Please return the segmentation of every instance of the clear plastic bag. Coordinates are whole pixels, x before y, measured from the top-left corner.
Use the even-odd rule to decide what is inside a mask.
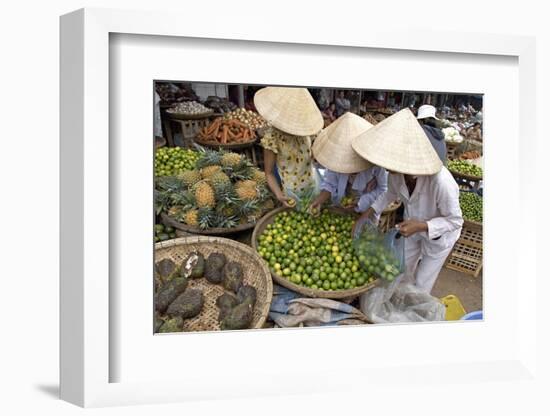
[[[405,271],[404,250],[404,239],[397,229],[393,229],[383,234],[373,223],[367,220],[366,222],[357,225],[354,237],[354,249],[356,254],[363,269],[370,274],[382,279],[389,281],[393,281]]]
[[[445,320],[445,307],[439,299],[432,296],[428,293],[418,289],[415,285],[404,279],[404,275],[400,275],[397,279],[391,282],[385,282],[372,289],[360,297],[360,309],[371,322],[376,323],[417,322],[440,321]]]

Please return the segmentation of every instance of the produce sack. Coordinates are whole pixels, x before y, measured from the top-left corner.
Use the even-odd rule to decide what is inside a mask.
[[[371,275],[389,281],[393,281],[404,272],[405,268],[404,253],[405,240],[396,228],[385,233],[381,232],[372,222],[367,221],[362,224],[358,224],[355,230],[353,243],[355,253],[363,269]]]
[[[413,322],[444,321],[446,311],[445,307],[439,299],[419,289],[413,284],[407,281],[400,274],[399,278],[391,282],[384,282],[361,296],[360,301],[360,309],[371,322],[376,323]]]
[[[316,298],[303,298],[302,295],[278,285],[274,285],[272,301],[269,314],[270,319],[273,320],[278,327],[298,327],[321,326],[348,325],[353,325],[369,323],[367,319],[361,311],[345,303],[330,299]]]

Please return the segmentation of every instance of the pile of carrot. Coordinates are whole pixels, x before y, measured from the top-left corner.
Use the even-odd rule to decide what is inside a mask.
[[[206,142],[213,142],[221,144],[233,144],[249,142],[256,138],[255,132],[245,124],[238,120],[234,119],[224,119],[221,117],[215,120],[208,126],[202,129],[198,134],[199,139]]]

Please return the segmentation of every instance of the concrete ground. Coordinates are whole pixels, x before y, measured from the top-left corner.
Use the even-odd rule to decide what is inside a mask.
[[[461,302],[466,312],[478,311],[483,309],[482,300],[482,271],[477,278],[443,267],[432,291],[432,295],[441,298],[448,295],[455,295]]]

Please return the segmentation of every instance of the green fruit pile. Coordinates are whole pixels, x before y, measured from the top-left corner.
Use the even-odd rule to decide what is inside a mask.
[[[155,242],[164,241],[170,239],[176,238],[176,234],[174,228],[170,226],[166,226],[162,224],[156,224],[155,227]]]
[[[369,273],[382,279],[389,281],[393,281],[398,275],[402,273],[403,269],[402,265],[398,258],[396,253],[386,246],[385,241],[385,234],[379,232],[376,228],[366,226],[359,236],[354,242],[355,252],[363,269]]]
[[[447,162],[447,166],[449,170],[457,173],[475,177],[483,177],[483,172],[482,168],[476,165],[467,162],[462,160],[452,160]]]
[[[162,147],[157,150],[155,156],[155,176],[174,176],[186,170],[190,170],[195,168],[195,164],[199,157],[199,153],[190,149],[186,149],[179,147]]]
[[[279,213],[274,219],[273,223],[268,225],[259,238],[258,252],[268,263],[273,272],[287,279],[293,283],[313,289],[329,291],[352,289],[373,282],[374,278],[360,268],[359,260],[354,254],[351,236],[351,231],[354,221],[353,216],[336,214],[324,209],[318,217],[292,210]]]
[[[464,219],[477,222],[483,222],[483,198],[477,194],[472,192],[460,192],[459,200],[462,213]]]

